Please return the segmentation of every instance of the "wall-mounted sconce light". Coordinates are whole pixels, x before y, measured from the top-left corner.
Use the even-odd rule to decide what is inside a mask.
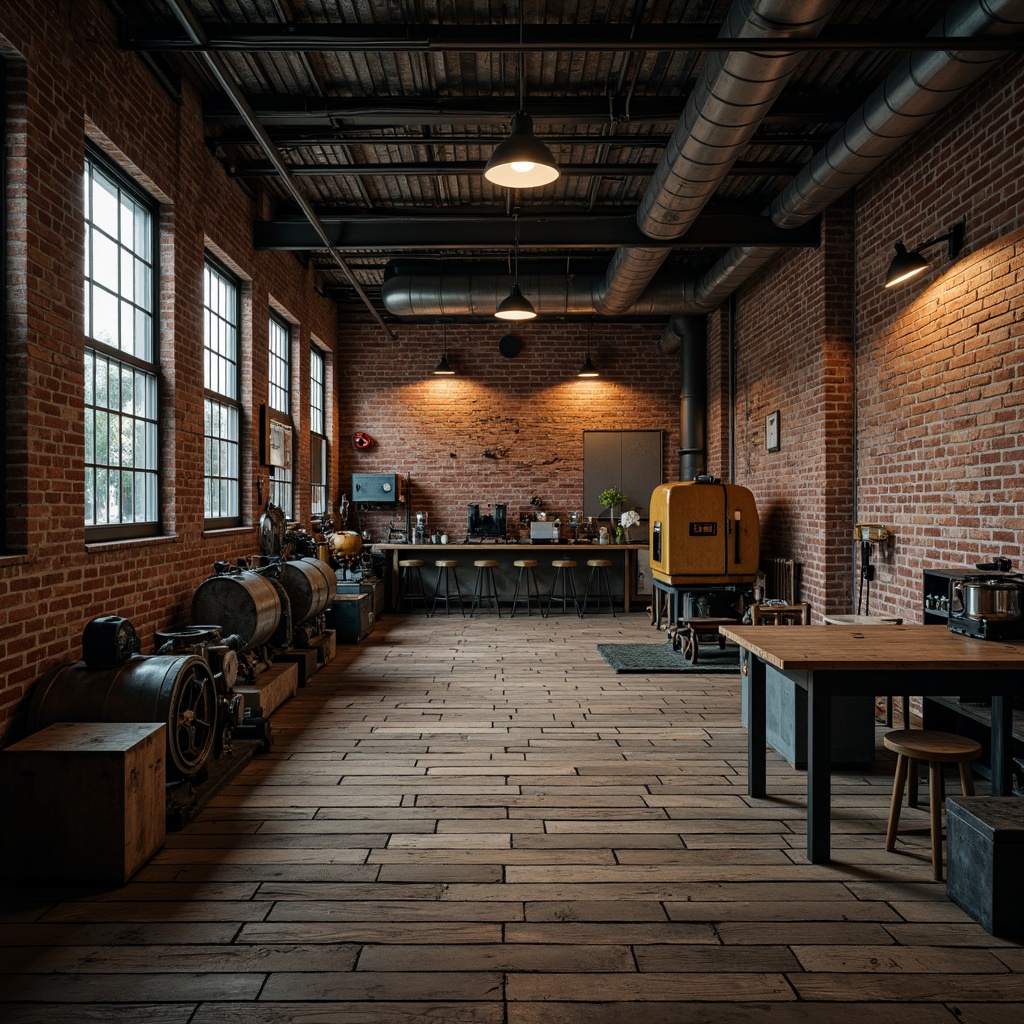
[[[895,243],[896,254],[890,264],[885,279],[884,285],[887,289],[929,270],[930,262],[921,255],[921,251],[943,241],[947,242],[948,257],[950,261],[956,259],[963,247],[965,232],[965,220],[951,226],[948,233],[932,239],[908,251],[901,240]]]
[[[495,316],[500,319],[516,321],[532,319],[537,316],[536,310],[530,302],[523,294],[520,288],[518,277],[519,237],[518,213],[515,213],[515,222],[514,279],[509,295],[500,301],[496,307]]]
[[[590,378],[600,376],[592,361],[590,352],[591,330],[591,324],[588,324],[587,337],[586,358],[577,375],[582,378]]]
[[[542,186],[559,178],[559,171],[551,151],[546,145],[534,136],[531,117],[525,112],[525,52],[522,47],[523,37],[523,14],[521,1],[519,8],[519,72],[520,98],[519,111],[511,118],[511,135],[495,148],[484,169],[484,177],[495,185],[511,188],[525,188]]]
[[[446,328],[442,324],[443,348],[442,354],[433,372],[436,375],[454,375],[455,372],[448,360],[447,354],[446,337]]]

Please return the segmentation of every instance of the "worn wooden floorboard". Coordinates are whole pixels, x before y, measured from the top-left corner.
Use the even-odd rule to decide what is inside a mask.
[[[1017,1024],[1024,1005],[1024,947],[992,938],[952,903],[931,876],[927,809],[905,810],[896,852],[883,849],[893,764],[879,741],[876,764],[833,775],[833,862],[814,866],[806,861],[805,775],[769,753],[767,798],[746,795],[746,733],[740,723],[739,674],[615,675],[595,651],[597,642],[667,642],[638,614],[618,617],[388,617],[364,643],[346,648],[273,716],[274,750],[253,760],[126,885],[115,889],[59,885],[6,888],[0,918],[0,1019],[11,1024],[243,1024],[622,1024],[642,1015],[645,1024],[753,1024],[769,1016],[777,1024]]]

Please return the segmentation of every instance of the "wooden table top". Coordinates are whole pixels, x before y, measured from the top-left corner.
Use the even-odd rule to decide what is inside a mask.
[[[511,552],[557,550],[570,550],[580,552],[608,552],[645,549],[650,546],[646,543],[602,544],[594,543],[561,541],[553,543],[521,541],[482,540],[465,542],[450,542],[445,545],[426,543],[418,544],[402,542],[374,542],[372,546],[375,550],[386,551],[402,551],[431,549],[442,551],[450,550],[463,551],[486,549],[491,550],[501,550],[506,549]]]
[[[947,670],[953,667],[988,670],[1024,669],[1024,641],[986,641],[952,633],[943,625],[886,624],[853,626],[830,625],[788,626],[721,626],[720,632],[764,661],[783,671],[845,670]]]

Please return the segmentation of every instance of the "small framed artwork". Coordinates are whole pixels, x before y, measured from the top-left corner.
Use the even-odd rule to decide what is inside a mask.
[[[780,450],[780,414],[779,409],[767,414],[765,422],[765,442],[766,450],[772,452]]]

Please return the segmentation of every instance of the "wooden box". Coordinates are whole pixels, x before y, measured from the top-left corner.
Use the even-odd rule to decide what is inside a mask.
[[[371,594],[337,594],[326,614],[327,626],[335,631],[337,642],[346,644],[357,643],[363,639],[372,631],[374,624]]]
[[[124,884],[165,842],[166,726],[154,723],[56,723],[0,751],[0,805],[3,809],[5,835],[0,845],[4,876],[22,881],[82,881]]]

